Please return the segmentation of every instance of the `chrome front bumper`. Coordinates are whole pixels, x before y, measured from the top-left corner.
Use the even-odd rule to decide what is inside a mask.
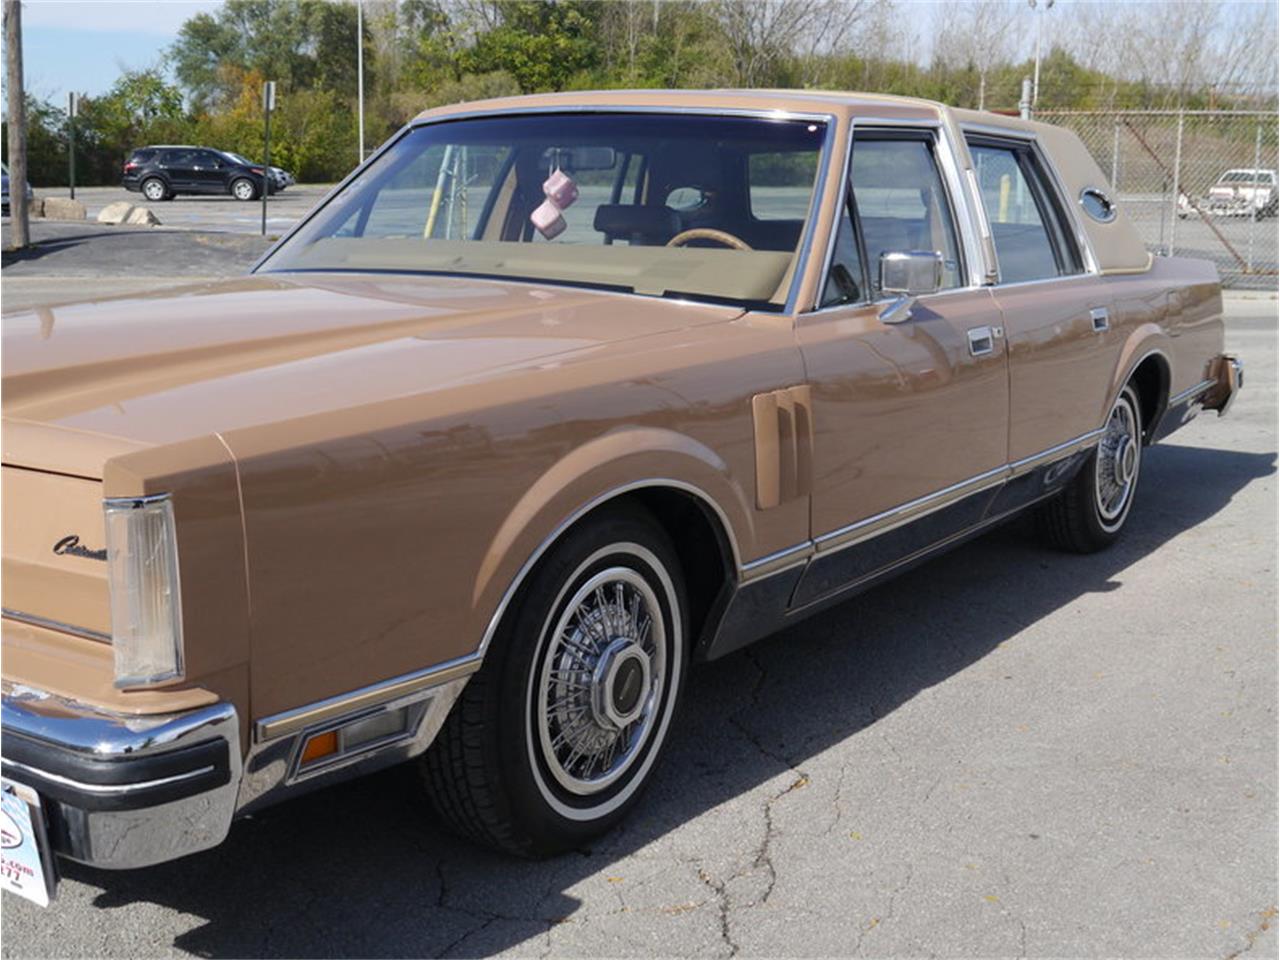
[[[172,715],[136,716],[106,713],[26,686],[5,682],[0,692],[0,767],[5,778],[36,789],[46,803],[51,846],[57,854],[97,867],[120,869],[147,866],[210,848],[225,840],[235,811],[242,769],[236,708],[225,703]]]

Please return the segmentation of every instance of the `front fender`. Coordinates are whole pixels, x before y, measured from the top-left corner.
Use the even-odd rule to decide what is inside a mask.
[[[510,600],[532,568],[559,536],[589,511],[627,492],[646,487],[663,487],[680,490],[700,500],[718,519],[731,549],[735,570],[742,566],[741,544],[755,540],[751,496],[734,481],[726,462],[705,444],[676,431],[650,427],[619,427],[572,450],[543,473],[514,505],[490,542],[477,576],[470,602],[484,627],[478,653],[484,653]]]

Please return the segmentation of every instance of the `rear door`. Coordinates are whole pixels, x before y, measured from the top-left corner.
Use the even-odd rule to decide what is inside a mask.
[[[160,151],[160,164],[168,176],[171,186],[175,190],[186,192],[191,192],[197,189],[196,182],[196,151],[188,149],[179,149],[171,148]]]
[[[1098,430],[1112,372],[1110,359],[1119,348],[1118,332],[1112,329],[1111,305],[1103,281],[1085,269],[1083,252],[1056,182],[1032,137],[970,135],[967,140],[998,260],[999,281],[993,292],[1003,316],[1010,360],[1009,461],[1016,463]]]
[[[968,262],[978,255],[972,244],[966,254],[957,215],[958,182],[940,162],[948,149],[937,126],[859,131],[853,142],[848,188],[819,310],[798,318],[797,331],[811,386],[813,419],[812,530],[818,553],[798,587],[795,603],[800,606],[837,592],[980,522],[1006,464],[1008,389],[1005,348],[992,295]],[[942,291],[918,298],[909,316],[888,322],[884,308],[894,299],[880,292],[878,272],[881,255],[910,251],[940,251],[945,265]]]
[[[192,180],[194,189],[204,193],[221,193],[226,191],[225,179],[229,161],[214,151],[206,150],[193,151]]]

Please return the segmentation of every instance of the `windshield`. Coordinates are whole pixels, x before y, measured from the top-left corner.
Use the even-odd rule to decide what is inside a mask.
[[[231,152],[223,151],[223,156],[230,160],[233,163],[241,165],[251,165],[249,161],[241,155]]]
[[[776,307],[785,301],[785,285],[808,218],[826,127],[821,122],[720,116],[592,113],[565,115],[508,115],[430,124],[413,128],[365,169],[267,260],[261,270],[393,271],[485,276],[594,286],[656,296],[680,296]]]

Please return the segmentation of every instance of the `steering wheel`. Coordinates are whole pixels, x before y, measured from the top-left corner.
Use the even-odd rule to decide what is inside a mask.
[[[683,247],[689,242],[695,240],[708,240],[722,244],[727,247],[743,251],[751,251],[753,248],[741,239],[727,232],[710,228],[693,228],[682,231],[670,239],[666,245],[668,247]]]

